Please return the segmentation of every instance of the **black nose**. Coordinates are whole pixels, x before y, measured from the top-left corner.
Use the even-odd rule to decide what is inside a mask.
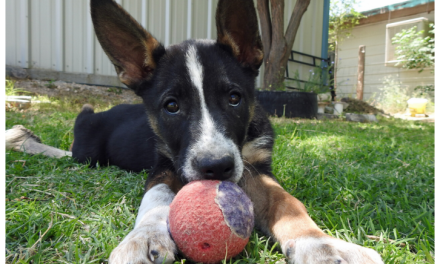
[[[217,159],[211,158],[202,158],[197,160],[196,164],[198,170],[202,175],[203,178],[209,180],[220,180],[222,181],[231,178],[234,172],[234,159],[231,155],[227,155]]]

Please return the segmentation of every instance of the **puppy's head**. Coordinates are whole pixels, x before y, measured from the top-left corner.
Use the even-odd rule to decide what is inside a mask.
[[[252,119],[254,111],[254,82],[263,58],[262,46],[259,34],[255,9],[251,0],[233,1],[219,0],[216,17],[218,35],[216,40],[189,40],[165,49],[151,34],[147,32],[127,13],[113,1],[91,0],[92,18],[97,36],[103,48],[114,65],[121,81],[143,98],[148,119],[158,139],[158,154],[172,161],[177,172],[186,183],[193,180],[208,179],[230,180],[236,182],[240,179],[244,168],[241,156],[242,147],[246,139],[247,129]]]

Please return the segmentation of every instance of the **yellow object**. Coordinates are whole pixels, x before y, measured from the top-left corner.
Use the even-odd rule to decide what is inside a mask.
[[[427,99],[417,98],[412,98],[407,101],[409,110],[411,115],[411,117],[415,117],[416,114],[425,114],[426,108],[426,106],[428,101]]]

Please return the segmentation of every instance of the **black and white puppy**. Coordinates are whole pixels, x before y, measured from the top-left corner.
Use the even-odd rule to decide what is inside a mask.
[[[244,190],[253,202],[256,227],[278,241],[289,263],[349,263],[354,264],[383,263],[378,252],[328,236],[310,218],[303,204],[284,190],[275,179],[271,171],[271,159],[274,134],[268,119],[254,98],[255,79],[263,59],[263,52],[253,0],[219,0],[216,17],[218,40],[191,40],[165,48],[148,32],[143,29],[125,10],[112,0],[91,0],[91,12],[96,34],[104,50],[114,65],[121,81],[143,98],[144,103],[140,105],[120,105],[106,112],[94,113],[91,106],[86,105],[78,116],[74,130],[73,157],[82,162],[109,164],[133,171],[150,170],[145,186],[145,193],[138,214],[134,228],[111,254],[109,263],[168,263],[173,262],[177,249],[167,230],[168,207],[175,195],[183,185],[194,180],[211,179],[235,182]]]

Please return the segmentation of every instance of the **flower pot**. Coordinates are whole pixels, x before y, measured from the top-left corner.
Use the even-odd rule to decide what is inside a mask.
[[[411,115],[411,117],[415,117],[416,114],[427,114],[425,113],[426,109],[426,106],[428,101],[427,99],[419,98],[412,98],[407,101],[409,110]]]
[[[328,102],[318,102],[318,106],[317,113],[321,113],[323,114],[325,110],[325,107],[331,103]]]
[[[317,115],[317,108],[318,102],[316,93],[302,92],[296,92],[274,91],[256,91],[256,97],[258,101],[265,111],[271,116],[286,117],[315,118]]]
[[[342,114],[343,110],[343,104],[340,102],[333,102],[334,106],[334,114],[338,115],[341,114]]]
[[[328,93],[320,93],[322,94],[317,94],[318,98],[318,101],[327,102],[329,102],[331,99],[331,95]]]

